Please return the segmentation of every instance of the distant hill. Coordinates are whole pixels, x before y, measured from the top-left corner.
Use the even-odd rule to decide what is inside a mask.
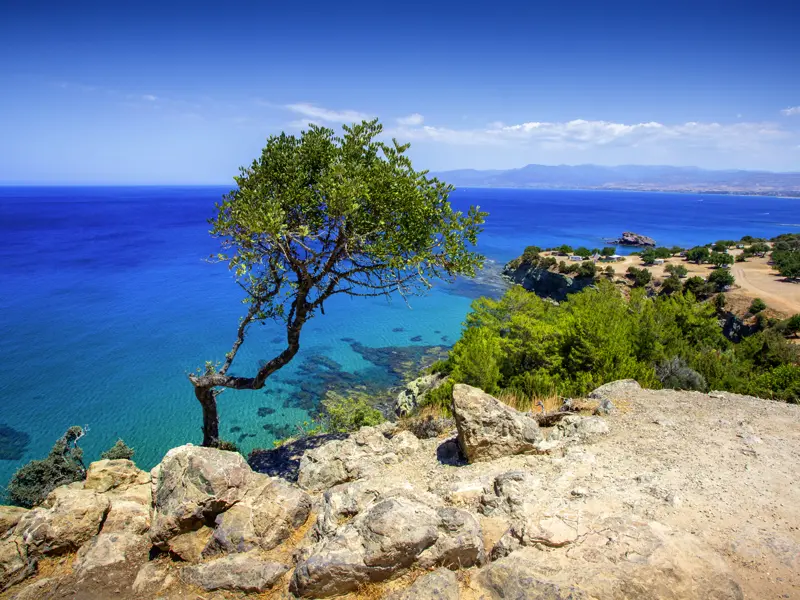
[[[629,165],[609,167],[594,165],[563,165],[553,166],[531,164],[521,168],[505,170],[483,170],[465,169],[440,172],[435,174],[449,183],[463,187],[494,187],[572,189],[596,189],[722,193],[736,194],[742,193],[769,195],[800,196],[800,172],[782,173],[763,171],[729,170],[707,170],[694,167],[644,166]]]

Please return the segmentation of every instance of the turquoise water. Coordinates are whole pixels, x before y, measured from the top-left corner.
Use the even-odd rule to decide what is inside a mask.
[[[170,446],[201,440],[199,409],[185,375],[208,360],[220,360],[230,347],[241,310],[240,295],[225,268],[202,260],[217,249],[205,222],[224,189],[211,187],[55,188],[0,188],[0,356],[5,372],[0,381],[0,483],[25,461],[42,456],[70,424],[88,426],[90,432],[81,442],[90,461],[121,436],[137,450],[136,461],[145,468],[154,465]],[[415,349],[452,344],[473,297],[501,289],[492,278],[498,266],[530,244],[602,246],[602,240],[630,229],[654,237],[662,244],[690,245],[723,238],[736,239],[746,234],[765,236],[800,230],[800,201],[778,198],[607,192],[465,189],[452,195],[456,205],[479,204],[490,213],[479,248],[493,261],[482,282],[463,281],[434,288],[427,297],[413,299],[410,308],[400,300],[338,298],[304,329],[301,354],[263,390],[255,392],[227,391],[220,397],[221,432],[244,450],[270,446],[276,434],[291,432],[293,424],[306,419],[322,390],[331,383],[379,388],[397,382],[386,361],[405,359]],[[280,327],[253,329],[231,372],[247,374],[281,348]]]

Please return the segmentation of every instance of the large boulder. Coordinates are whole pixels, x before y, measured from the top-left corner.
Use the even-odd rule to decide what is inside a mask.
[[[103,533],[118,533],[125,532],[139,535],[145,533],[149,530],[151,517],[150,510],[150,506],[144,505],[138,502],[126,500],[119,500],[112,497],[110,509],[102,528]]]
[[[76,575],[81,578],[97,569],[105,569],[111,566],[134,562],[147,560],[150,545],[147,536],[124,533],[101,533],[95,537],[81,548],[73,565]]]
[[[119,488],[125,488],[132,485],[141,484],[146,484],[150,482],[150,475],[146,472],[138,469],[132,461],[125,459],[108,460],[104,459],[90,464],[84,484],[84,489],[92,489],[100,493]]]
[[[204,526],[197,530],[180,534],[172,538],[167,542],[170,554],[184,561],[195,563],[201,561],[214,533],[212,528]]]
[[[537,443],[543,440],[537,421],[530,416],[513,409],[481,390],[464,384],[456,384],[453,393],[453,411],[458,432],[458,441],[462,451],[469,462],[492,460],[504,456],[537,451]]]
[[[170,450],[161,462],[152,470],[153,501],[154,507],[150,533],[153,543],[163,549],[167,549],[167,541],[176,535],[200,528],[204,524],[213,523],[216,516],[240,501],[252,478],[252,471],[242,456],[238,453],[190,445],[184,445]]]
[[[77,483],[57,488],[52,491],[40,508],[35,508],[24,515],[19,521],[14,531],[23,540],[30,555],[53,555],[76,551],[87,541],[97,534],[110,509],[110,503],[107,497],[92,490],[84,490]]]
[[[445,568],[441,568],[429,573],[425,574],[417,578],[410,587],[402,591],[394,593],[387,597],[387,600],[459,600],[459,586],[456,576],[452,571]]]
[[[207,553],[220,552],[246,552],[255,548],[266,550],[272,549],[286,539],[307,520],[311,509],[311,499],[307,494],[296,487],[281,479],[254,473],[251,485],[246,491],[241,501],[217,517],[215,530]]]
[[[36,561],[28,556],[24,543],[20,537],[11,537],[0,541],[0,592],[31,575],[36,571]]]
[[[326,597],[346,593],[356,589],[365,582],[386,580],[398,575],[414,564],[424,568],[443,566],[454,568],[467,567],[482,563],[485,557],[480,528],[474,517],[466,511],[452,508],[434,508],[407,498],[393,497],[376,503],[339,529],[335,536],[324,540],[313,549],[308,557],[297,564],[290,588],[298,595],[306,597]]]
[[[0,505],[0,539],[12,531],[22,517],[30,511],[28,509],[16,506]]]
[[[264,592],[273,586],[290,567],[276,562],[262,560],[252,553],[246,553],[227,556],[201,564],[185,567],[181,573],[181,578],[187,583],[198,586],[207,591],[212,591],[221,589],[255,593]]]
[[[533,547],[521,548],[480,570],[475,581],[486,599],[514,598],[519,600],[547,598],[569,600],[596,598],[615,600],[634,598],[642,600],[743,600],[742,591],[725,562],[713,549],[691,534],[674,531],[659,523],[640,520],[628,514],[623,517],[608,517],[586,524],[580,543],[566,540],[565,548],[547,548],[550,544],[535,539]]]
[[[603,418],[596,416],[587,417],[579,415],[567,415],[556,424],[550,434],[549,439],[573,440],[584,442],[592,440],[609,432],[609,428],[607,423]]]
[[[394,412],[399,416],[408,416],[418,408],[419,404],[429,392],[438,388],[446,381],[447,376],[440,373],[434,373],[432,374],[424,375],[408,383],[398,394],[394,403]]]
[[[307,490],[320,491],[336,485],[368,476],[387,464],[393,464],[417,452],[421,447],[419,440],[410,432],[402,431],[393,436],[392,424],[373,427],[364,427],[347,438],[328,442],[305,453],[300,462],[298,481],[300,487]]]

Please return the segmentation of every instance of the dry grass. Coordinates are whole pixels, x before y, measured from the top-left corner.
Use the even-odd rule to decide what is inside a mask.
[[[541,395],[535,394],[529,397],[521,395],[516,392],[507,390],[500,393],[496,398],[513,409],[524,412],[529,411],[537,413],[550,412],[558,411],[562,405],[563,401],[561,397],[553,390],[545,395]]]

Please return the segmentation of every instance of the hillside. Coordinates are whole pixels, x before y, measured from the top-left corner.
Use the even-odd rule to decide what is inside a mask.
[[[731,394],[643,390],[633,381],[605,385],[580,405],[585,412],[566,416],[546,427],[469,386],[457,386],[454,393],[455,428],[445,426],[441,436],[422,439],[396,423],[363,429],[348,437],[307,439],[275,478],[253,472],[237,453],[187,446],[173,449],[149,475],[123,460],[93,463],[86,482],[57,489],[44,507],[31,510],[0,508],[2,584],[39,572],[0,595],[4,599],[109,598],[213,599],[318,597],[488,600],[513,599],[742,599],[792,598],[800,594],[800,489],[795,485],[800,442],[800,407]],[[270,451],[250,463],[276,466]]]
[[[595,165],[542,165],[530,164],[520,168],[504,170],[474,170],[470,169],[439,172],[437,176],[454,185],[466,187],[501,187],[569,189],[590,189],[693,192],[799,196],[800,192],[800,172],[782,173],[763,171],[729,170],[708,170],[691,167],[649,166],[628,165],[611,167]]]

